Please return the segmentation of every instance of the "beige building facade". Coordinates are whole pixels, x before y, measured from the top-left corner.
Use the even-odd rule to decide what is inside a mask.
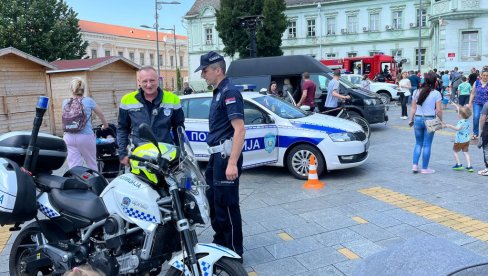
[[[79,25],[81,29],[82,38],[89,43],[85,58],[99,58],[109,56],[121,56],[141,66],[152,66],[157,69],[158,55],[160,62],[160,77],[162,77],[162,83],[164,88],[171,91],[177,91],[176,71],[179,67],[182,81],[188,81],[188,57],[187,36],[164,32],[158,32],[159,48],[159,53],[157,52],[156,37],[156,32],[152,30],[141,29],[95,22],[80,20]]]

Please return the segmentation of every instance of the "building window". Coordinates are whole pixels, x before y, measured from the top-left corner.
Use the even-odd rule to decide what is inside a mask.
[[[327,18],[327,35],[335,35],[336,24],[335,21],[336,21],[335,18]]]
[[[209,28],[205,28],[205,34],[206,44],[208,45],[212,45],[213,43],[213,30],[210,26]]]
[[[154,66],[154,54],[151,53],[149,56],[150,60],[150,65],[153,66]]]
[[[352,15],[347,17],[347,32],[350,33],[357,33],[358,25],[358,19],[357,15]]]
[[[379,31],[380,20],[380,16],[379,13],[373,13],[369,15],[369,30],[372,31]]]
[[[105,50],[105,57],[109,57],[111,55],[110,50]]]
[[[357,56],[357,52],[350,52],[346,55],[348,55],[348,57],[356,57]]]
[[[369,51],[369,56],[373,56],[378,54],[382,54],[384,53],[378,50],[371,50],[373,51]]]
[[[145,65],[144,54],[145,53],[140,53],[140,65]]]
[[[336,54],[334,53],[327,53],[326,56],[327,59],[332,59],[336,57]]]
[[[131,52],[129,54],[129,58],[133,63],[134,61],[134,54],[135,53]]]
[[[183,56],[180,56],[179,62],[180,61],[179,63],[181,69],[182,66],[183,68]]]
[[[123,57],[123,53],[124,52],[120,51],[118,52],[118,56]]]
[[[97,58],[97,50],[96,49],[92,49],[91,52],[91,58]]]
[[[288,21],[288,38],[296,38],[296,21]]]
[[[395,58],[401,58],[402,56],[402,50],[398,49],[395,49],[391,51],[392,54],[391,55]]]
[[[478,31],[466,31],[462,32],[461,56],[464,57],[475,57],[479,55],[478,48],[479,43],[478,40]]]
[[[317,36],[315,34],[316,29],[315,28],[315,19],[308,19],[307,22],[307,37],[313,37]]]
[[[426,48],[425,50],[425,48],[421,48],[420,51],[420,60],[421,64],[420,65],[425,65]],[[419,65],[418,63],[419,59],[419,50],[417,47],[416,52],[415,65]]]
[[[421,22],[420,20],[421,27],[426,27],[427,23],[427,10],[425,9],[421,9]],[[418,26],[419,22],[420,9],[416,9],[416,21],[415,26]]]
[[[174,66],[174,57],[172,56],[170,56],[170,67],[173,68]]]
[[[392,24],[392,28],[395,29],[402,29],[402,11],[393,11],[392,19],[393,18]]]

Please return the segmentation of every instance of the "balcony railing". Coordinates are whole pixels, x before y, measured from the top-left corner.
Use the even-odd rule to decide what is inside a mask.
[[[454,12],[465,11],[478,11],[480,8],[480,0],[444,0],[442,1],[436,2],[432,4],[432,16]]]

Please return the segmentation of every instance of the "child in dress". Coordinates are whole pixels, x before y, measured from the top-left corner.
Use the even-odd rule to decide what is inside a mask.
[[[454,103],[453,104],[457,108],[459,120],[456,126],[448,124],[444,124],[445,127],[450,128],[456,131],[455,142],[454,141],[453,152],[456,163],[452,168],[454,170],[462,170],[466,169],[469,173],[475,171],[471,165],[471,160],[468,151],[470,142],[469,131],[470,127],[470,123],[468,119],[472,114],[471,109],[465,106],[460,106]],[[461,150],[463,152],[466,159],[467,165],[465,169],[460,161],[458,154]]]

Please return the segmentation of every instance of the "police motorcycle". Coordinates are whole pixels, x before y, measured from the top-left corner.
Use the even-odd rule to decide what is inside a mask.
[[[107,275],[159,275],[163,263],[168,260],[170,267],[165,275],[248,275],[239,261],[239,255],[224,247],[214,244],[197,243],[195,226],[209,224],[209,207],[205,192],[207,187],[183,128],[178,129],[179,147],[157,142],[149,126],[143,123],[139,130],[142,138],[150,142],[137,147],[130,156],[131,172],[118,176],[102,190],[91,187],[93,176],[87,173],[75,178],[76,171],[67,177],[55,176],[50,171],[64,163],[66,156],[66,146],[61,138],[38,133],[47,104],[39,100],[33,131],[26,151],[26,137],[22,134],[13,134],[6,138],[0,137],[0,149],[9,143],[18,145],[20,139],[25,143],[19,148],[24,148],[24,168],[19,167],[20,158],[12,154],[16,151],[0,152],[0,174],[0,224],[15,224],[10,230],[21,230],[14,240],[9,260],[10,275],[61,275],[75,267],[87,263]],[[32,219],[36,220],[25,225],[21,224]],[[37,208],[45,217],[37,215]]]

